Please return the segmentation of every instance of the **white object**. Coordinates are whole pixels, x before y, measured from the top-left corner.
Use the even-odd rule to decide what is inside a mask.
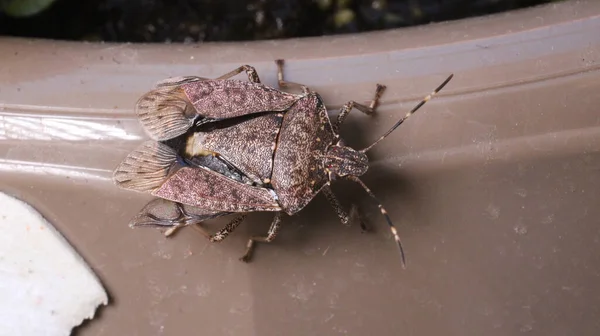
[[[107,294],[98,279],[85,262],[62,236],[35,209],[23,202],[0,192],[0,335],[21,336],[63,336],[70,335],[72,328],[79,325],[85,318],[93,318],[97,307],[108,302]]]

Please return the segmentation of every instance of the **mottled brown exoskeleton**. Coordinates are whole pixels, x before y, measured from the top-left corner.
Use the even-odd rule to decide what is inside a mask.
[[[339,128],[353,107],[369,115],[374,113],[385,87],[378,84],[374,97],[369,106],[350,101],[342,107],[335,122],[331,122],[321,97],[306,86],[283,80],[283,61],[278,60],[278,80],[280,88],[297,88],[301,94],[288,93],[262,85],[254,68],[246,65],[216,79],[185,77],[163,81],[138,101],[136,111],[145,130],[154,141],[148,141],[130,154],[115,170],[114,181],[121,187],[149,193],[160,198],[149,203],[131,222],[131,226],[149,226],[168,227],[166,234],[170,234],[178,228],[233,213],[241,214],[214,235],[197,226],[211,241],[221,241],[238,226],[249,212],[264,211],[277,212],[266,237],[250,237],[242,261],[250,261],[255,242],[271,242],[277,234],[283,214],[293,215],[301,210],[322,190],[343,223],[348,225],[351,216],[341,207],[329,184],[338,177],[358,182],[377,203],[388,224],[400,250],[404,266],[405,258],[399,236],[386,211],[367,186],[358,178],[368,170],[367,151],[386,137],[451,80],[451,75],[373,144],[362,150],[355,150],[345,145],[339,134]],[[248,74],[249,82],[228,79],[244,71]]]

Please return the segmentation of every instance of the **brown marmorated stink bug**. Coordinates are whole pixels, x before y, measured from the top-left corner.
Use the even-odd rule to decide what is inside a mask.
[[[322,190],[343,224],[349,224],[354,208],[349,214],[341,207],[330,186],[330,182],[340,177],[356,182],[374,199],[387,222],[400,250],[403,267],[405,258],[398,233],[382,204],[359,178],[369,169],[366,152],[386,137],[447,84],[452,79],[451,75],[375,142],[360,151],[346,146],[339,135],[339,128],[353,107],[368,115],[374,114],[385,86],[378,84],[374,97],[369,106],[351,101],[342,106],[335,122],[331,122],[321,96],[303,85],[283,80],[283,60],[277,60],[279,88],[292,88],[300,90],[299,94],[288,93],[261,84],[258,75],[253,67],[245,65],[216,79],[209,79],[191,76],[168,79],[157,84],[154,90],[147,93],[138,100],[136,110],[145,132],[154,140],[147,141],[127,156],[115,170],[113,178],[117,186],[151,194],[159,198],[149,202],[131,222],[129,226],[149,226],[167,228],[167,237],[179,228],[233,213],[240,214],[215,234],[210,234],[198,225],[194,225],[212,242],[222,241],[240,224],[248,212],[265,211],[275,212],[275,216],[266,236],[250,237],[245,253],[240,259],[246,262],[250,260],[255,242],[271,242],[278,233],[283,214],[293,215],[301,210]],[[249,82],[229,79],[245,71]]]

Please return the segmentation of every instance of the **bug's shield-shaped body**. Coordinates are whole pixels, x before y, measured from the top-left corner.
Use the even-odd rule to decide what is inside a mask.
[[[148,192],[155,196],[207,212],[211,216],[225,212],[283,211],[291,215],[303,209],[330,181],[328,171],[323,167],[327,152],[338,138],[334,131],[322,100],[317,93],[311,92],[300,99],[283,113],[273,112],[246,118],[240,121],[234,118],[201,126],[202,131],[196,132],[188,139],[185,152],[190,166],[179,166],[176,151],[161,143],[149,143],[131,154],[116,171],[115,178],[122,187]],[[256,185],[250,185],[248,178],[254,181]]]
[[[272,178],[272,184],[281,205],[286,213],[293,214],[303,209],[329,181],[328,175],[323,166],[323,157],[329,147],[336,138],[326,109],[320,97],[315,93],[311,93],[300,100],[285,113],[275,154]]]
[[[181,77],[159,83],[155,89],[147,93],[138,100],[135,108],[142,125],[149,136],[154,140],[161,141],[171,139],[183,134],[191,128],[194,124],[198,124],[269,111],[275,112],[288,110],[302,96],[285,92],[257,83],[235,80],[214,80],[197,77]]]
[[[272,211],[277,212],[266,236],[250,238],[243,260],[248,262],[255,242],[271,242],[277,234],[283,212],[292,215],[304,208],[319,192],[323,191],[345,225],[351,218],[341,207],[328,183],[338,176],[357,182],[377,204],[388,224],[401,253],[403,264],[405,259],[398,233],[382,204],[359,178],[368,168],[367,151],[385,138],[448,83],[449,77],[369,147],[359,150],[345,146],[337,133],[346,116],[354,108],[370,115],[374,113],[385,86],[378,85],[373,99],[368,106],[351,101],[343,105],[333,126],[320,96],[306,86],[283,81],[282,61],[277,61],[279,87],[297,86],[303,90],[301,95],[292,94],[262,85],[254,68],[245,65],[214,80],[197,77],[183,77],[164,81],[137,102],[136,111],[145,130],[152,139],[166,143],[146,143],[130,154],[116,170],[114,176],[115,182],[122,187],[149,193],[162,199],[148,204],[135,220],[134,225],[168,226],[170,233],[178,227],[200,223],[204,220],[236,212]],[[221,241],[242,222],[245,213],[232,221],[214,235],[204,233],[212,241]],[[226,79],[246,70],[250,83]]]

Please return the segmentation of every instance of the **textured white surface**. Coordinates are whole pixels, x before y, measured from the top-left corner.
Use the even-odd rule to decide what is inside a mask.
[[[84,261],[62,236],[35,209],[21,201],[0,192],[0,335],[17,335],[24,336],[35,335],[58,336],[69,335],[73,327],[79,325],[84,319],[93,317],[98,306],[108,302],[107,295],[100,282]]]

